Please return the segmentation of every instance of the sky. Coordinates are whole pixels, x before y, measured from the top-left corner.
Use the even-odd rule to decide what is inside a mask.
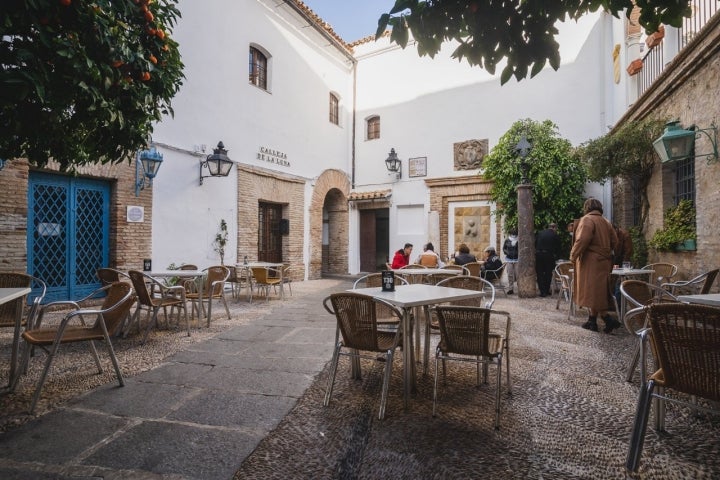
[[[377,28],[377,22],[381,15],[390,11],[396,0],[303,0],[303,2],[326,22],[330,24],[334,31],[345,41],[349,43],[370,35],[374,35]]]

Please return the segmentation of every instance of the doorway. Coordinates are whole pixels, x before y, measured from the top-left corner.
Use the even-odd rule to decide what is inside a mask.
[[[388,261],[389,249],[389,208],[381,208],[379,209],[364,209],[359,211],[360,215],[360,269],[364,272],[374,272],[386,269],[385,265]]]
[[[258,215],[258,260],[267,262],[282,263],[282,237],[280,229],[280,224],[282,217],[282,205],[273,203],[259,202]]]

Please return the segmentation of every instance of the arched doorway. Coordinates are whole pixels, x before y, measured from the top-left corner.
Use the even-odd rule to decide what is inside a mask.
[[[322,248],[322,274],[332,274],[347,273],[348,269],[348,204],[345,196],[339,189],[331,189],[326,195],[322,211],[323,223]]]

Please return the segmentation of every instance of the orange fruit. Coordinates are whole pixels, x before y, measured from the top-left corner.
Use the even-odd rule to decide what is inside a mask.
[[[154,64],[157,64],[157,59],[154,55],[150,54],[149,57],[149,61]]]

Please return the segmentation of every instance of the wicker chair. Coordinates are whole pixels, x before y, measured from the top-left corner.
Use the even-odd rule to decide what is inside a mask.
[[[465,275],[469,275],[469,273],[468,269],[461,265],[448,264],[450,265],[444,265],[443,269],[450,270],[457,270],[461,272],[461,274]]]
[[[661,284],[661,287],[669,291],[674,295],[693,294],[708,294],[710,291],[720,271],[720,269],[715,269],[697,276],[689,280],[665,283]]]
[[[653,270],[654,274],[652,275],[653,283],[659,286],[663,283],[666,283],[671,281],[673,277],[677,274],[678,270],[677,266],[669,263],[654,263],[652,264],[648,264],[641,268],[644,270]]]
[[[475,262],[469,262],[462,265],[467,271],[467,275],[478,277],[482,276],[480,275],[482,263],[477,261]]]
[[[720,402],[720,309],[701,305],[675,303],[673,304],[654,304],[648,307],[649,328],[642,331],[640,340],[643,380],[639,394],[626,463],[627,471],[637,472],[641,457],[652,399],[657,398],[656,408],[655,429],[659,431],[664,430],[665,400],[688,406],[693,409],[719,413],[716,403],[713,408],[683,401],[676,396],[671,398],[665,395],[665,388],[713,402]],[[658,369],[646,380],[644,370],[645,349],[650,332]]]
[[[99,309],[80,309],[78,302],[61,301],[49,303],[42,308],[35,328],[24,331],[22,337],[26,343],[23,358],[22,370],[26,372],[32,347],[40,347],[48,354],[44,369],[38,382],[29,411],[33,413],[53,360],[62,344],[88,342],[99,373],[103,371],[94,343],[95,339],[104,341],[117,376],[120,387],[124,385],[122,374],[110,340],[111,336],[115,335],[121,326],[135,300],[133,289],[129,283],[118,282],[105,286],[88,296],[87,299],[96,297],[99,292],[108,293]],[[48,309],[55,309],[61,305],[71,306],[75,308],[63,318],[59,325],[51,327],[41,328],[43,313]],[[86,325],[84,317],[94,318],[93,325]],[[79,324],[70,324],[74,320],[79,320]]]
[[[626,328],[631,334],[636,335],[643,329],[647,327],[646,311],[643,307],[653,304],[678,302],[677,298],[673,295],[665,290],[652,284],[638,280],[624,280],[620,286],[620,291],[624,301],[632,308],[626,311],[622,320]],[[630,382],[640,359],[640,348],[638,344],[635,349],[626,374],[626,381]]]
[[[501,266],[494,270],[486,270],[482,271],[480,276],[485,279],[492,283],[496,290],[501,290],[507,298],[506,285],[502,282],[502,278],[506,265],[504,261]]]
[[[173,309],[182,310],[184,311],[188,337],[190,334],[190,323],[187,315],[186,298],[186,292],[184,287],[179,285],[177,286],[168,287],[154,278],[142,272],[135,270],[128,271],[137,299],[137,307],[133,316],[130,322],[125,329],[124,335],[126,337],[133,323],[137,323],[140,329],[140,314],[143,309],[147,309],[147,314],[148,320],[146,330],[143,337],[142,343],[145,343],[150,331],[157,323],[158,310],[163,309],[166,323],[169,325],[167,313],[167,307],[171,307],[171,314]],[[155,291],[159,292],[159,296],[153,296],[150,291]]]
[[[27,326],[29,317],[31,326],[34,319],[34,308],[32,313],[33,317],[24,315],[24,309],[26,302],[27,296],[24,295],[12,301],[0,305],[0,328],[14,328],[10,368],[7,387],[12,388],[17,373],[20,337],[22,327]],[[33,277],[23,273],[0,273],[0,288],[28,288],[32,287]]]
[[[479,307],[492,308],[495,300],[495,289],[493,285],[486,280],[479,277],[467,276],[455,276],[438,283],[437,286],[442,286],[452,288],[457,288],[480,291],[484,292],[486,295],[465,300],[461,300],[449,303],[450,305],[463,306],[474,306]],[[432,333],[439,334],[440,332],[439,323],[433,308],[426,316],[428,319],[425,330],[424,357],[424,374],[427,374],[429,366],[430,338]]]
[[[204,304],[206,301],[208,305],[207,316],[207,326],[210,327],[213,300],[219,300],[223,302],[228,319],[232,318],[231,317],[224,293],[224,287],[230,275],[230,270],[224,266],[212,266],[205,269],[201,289],[194,289],[186,293],[186,300],[192,303],[191,318],[197,309],[198,315],[205,315],[205,308]]]
[[[560,301],[564,298],[570,305],[570,313],[574,314],[574,306],[572,300],[572,276],[570,270],[573,269],[574,264],[568,261],[557,263],[553,272],[553,279],[558,295],[556,305],[556,309],[559,309]]]
[[[435,308],[438,316],[441,338],[436,349],[435,362],[435,372],[433,396],[433,417],[436,413],[439,360],[443,361],[443,377],[446,382],[446,360],[453,360],[476,363],[477,369],[477,385],[481,384],[480,365],[494,364],[497,370],[495,400],[495,429],[499,429],[500,399],[502,372],[502,361],[503,353],[507,351],[507,338],[510,332],[511,319],[507,312],[502,312],[480,307],[452,306],[439,306]],[[495,333],[491,325],[491,320],[501,318],[504,325],[504,335]],[[509,394],[512,390],[510,376],[508,369],[506,387]]]
[[[395,351],[398,347],[402,348],[402,328],[394,331],[384,331],[378,328],[377,318],[375,313],[380,303],[392,312],[399,320],[403,316],[399,310],[386,302],[361,294],[347,292],[334,294],[324,299],[323,305],[328,312],[336,316],[337,324],[335,339],[335,343],[326,393],[324,399],[324,406],[328,406],[331,398],[340,355],[350,356],[355,359],[366,358],[377,360],[380,353],[385,365],[378,419],[384,419],[389,384]],[[369,356],[360,352],[373,352]]]
[[[385,304],[379,303],[376,306],[376,316],[378,325],[384,327],[390,327],[394,329],[398,328],[399,324],[399,319],[393,314],[393,310],[386,308]],[[371,273],[363,276],[356,280],[353,285],[353,289],[381,287],[382,285],[382,273]],[[408,283],[406,279],[399,275],[396,275],[395,278],[399,285],[407,285]]]
[[[119,270],[111,268],[97,268],[96,275],[100,281],[102,286],[110,285],[119,281],[129,280],[129,276],[125,273]]]
[[[264,291],[266,301],[269,301],[269,291],[270,289],[281,285],[282,281],[279,275],[272,276],[274,269],[267,267],[251,267],[254,286]]]

